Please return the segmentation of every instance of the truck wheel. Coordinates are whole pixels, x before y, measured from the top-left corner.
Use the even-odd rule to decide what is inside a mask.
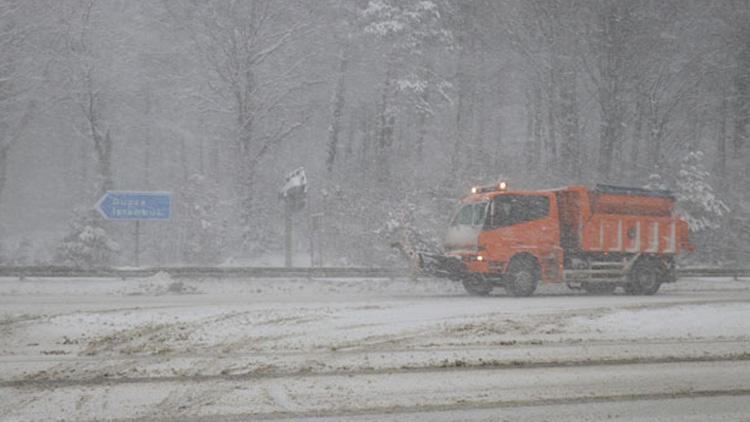
[[[512,295],[518,297],[524,297],[532,295],[537,286],[539,278],[539,271],[535,262],[528,259],[517,259],[511,261],[506,278],[505,289]]]
[[[612,283],[583,283],[582,287],[588,294],[595,295],[612,294],[616,288],[616,284]]]
[[[626,293],[636,295],[653,295],[660,289],[662,272],[657,263],[646,260],[640,260],[635,264],[630,273],[629,281],[625,286]]]
[[[470,295],[477,296],[487,296],[493,289],[493,285],[489,282],[485,280],[482,276],[470,276],[463,279],[462,283],[465,289]]]

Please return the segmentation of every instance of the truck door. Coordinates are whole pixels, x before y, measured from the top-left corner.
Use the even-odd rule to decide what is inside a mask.
[[[499,260],[506,263],[516,254],[525,252],[534,255],[542,265],[544,278],[548,280],[557,280],[560,276],[559,266],[562,259],[561,249],[559,245],[560,236],[557,205],[553,194],[522,194],[512,193],[497,196],[493,199],[489,212],[489,216],[485,230],[480,238],[480,242],[488,251],[488,257],[493,260]]]

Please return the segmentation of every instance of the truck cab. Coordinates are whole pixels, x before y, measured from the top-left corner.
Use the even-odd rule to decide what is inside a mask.
[[[444,246],[447,254],[462,258],[470,272],[492,275],[504,274],[512,257],[525,254],[538,260],[562,262],[561,250],[559,246],[560,232],[556,198],[552,192],[515,192],[499,191],[465,198],[452,220],[445,237]],[[552,268],[541,275],[546,279],[553,279],[559,276],[559,271]]]

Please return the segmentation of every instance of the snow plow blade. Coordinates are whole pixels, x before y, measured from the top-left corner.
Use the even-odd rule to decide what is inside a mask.
[[[418,253],[419,261],[419,270],[424,274],[436,277],[447,278],[453,280],[459,280],[468,274],[468,270],[462,261],[458,257],[448,256],[437,254],[422,253]]]

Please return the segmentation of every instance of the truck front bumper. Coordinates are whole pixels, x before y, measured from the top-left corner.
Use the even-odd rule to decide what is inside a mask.
[[[431,276],[446,278],[458,281],[470,274],[470,272],[463,260],[458,256],[453,256],[437,254],[422,253],[418,253],[420,271]]]

